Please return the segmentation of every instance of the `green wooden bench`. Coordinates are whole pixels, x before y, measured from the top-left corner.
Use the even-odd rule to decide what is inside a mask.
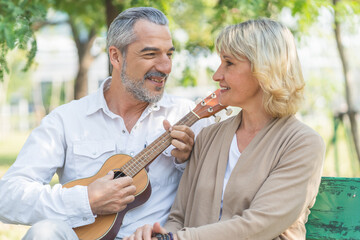
[[[321,177],[322,179],[315,204],[311,210],[306,226],[307,232],[307,239],[332,239],[336,240],[345,239],[360,239],[360,178]]]

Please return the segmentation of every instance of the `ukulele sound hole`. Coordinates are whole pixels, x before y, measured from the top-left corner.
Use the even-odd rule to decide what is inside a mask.
[[[113,170],[114,172],[114,179],[120,178],[121,177],[125,177],[126,176],[122,171],[118,170]]]

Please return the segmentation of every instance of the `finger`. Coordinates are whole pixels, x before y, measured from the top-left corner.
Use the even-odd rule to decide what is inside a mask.
[[[130,186],[125,188],[124,188],[119,191],[115,192],[113,196],[114,200],[118,200],[119,201],[127,204],[128,203],[133,202],[135,198],[134,193],[135,195],[135,190],[136,190],[135,186]]]
[[[164,128],[166,131],[170,130],[168,131],[172,131],[172,127],[169,121],[168,120],[164,120],[163,123]]]
[[[131,235],[127,237],[123,238],[123,240],[134,240],[134,234]]]
[[[190,136],[183,132],[173,130],[170,134],[173,139],[172,142],[172,146],[173,144],[176,147],[181,147],[181,145],[175,145],[177,141],[178,142],[183,143],[183,144],[188,145],[192,148],[194,141],[194,139],[190,137]]]
[[[142,234],[143,230],[142,232],[144,225],[143,227],[137,228],[134,234],[134,239],[138,240],[142,240],[143,238],[142,239]]]
[[[190,155],[191,152],[189,151],[187,152],[181,151],[175,148],[171,151],[171,155],[177,159],[178,160],[180,160],[180,164],[181,163],[187,160]]]
[[[191,142],[184,142],[180,141],[177,139],[173,139],[171,142],[171,143],[175,148],[175,149],[180,151],[187,152],[191,151],[193,147],[193,142],[189,141]]]
[[[152,226],[147,224],[147,225],[144,226],[143,233],[143,239],[146,240],[151,240],[152,233],[153,231],[152,232],[153,227]]]
[[[113,179],[114,177],[114,172],[112,171],[110,171],[107,173],[108,174],[103,177],[105,179]]]
[[[177,130],[173,129],[170,134],[173,139],[176,139],[192,147],[194,143],[194,134],[191,130],[189,131]]]
[[[113,183],[115,184],[117,188],[124,188],[133,184],[133,179],[131,177],[125,176],[127,177],[123,177],[115,179],[114,179]]]
[[[189,126],[183,125],[176,125],[172,127],[173,131],[176,130],[176,131],[180,131],[185,133],[192,138],[196,137],[195,136],[194,132],[192,130]]]
[[[119,189],[118,193],[121,195],[125,196],[134,195],[136,191],[136,189],[135,185],[132,185]]]
[[[157,233],[166,234],[167,232],[165,228],[161,227],[160,223],[159,222],[155,222],[157,223],[154,223],[153,228],[153,232]]]

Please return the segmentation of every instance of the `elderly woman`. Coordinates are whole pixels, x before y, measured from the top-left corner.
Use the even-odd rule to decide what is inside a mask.
[[[222,239],[305,239],[306,233],[305,224],[316,197],[321,177],[325,148],[322,138],[312,129],[296,119],[295,114],[299,108],[303,99],[304,81],[292,34],[287,28],[278,22],[267,19],[259,19],[245,22],[225,28],[216,40],[216,48],[221,58],[221,63],[213,78],[221,87],[220,102],[224,105],[236,106],[242,109],[238,115],[204,129],[198,136],[188,165],[182,177],[176,198],[166,224],[163,228],[157,223],[140,227],[130,239],[173,239],[191,239],[195,240]]]

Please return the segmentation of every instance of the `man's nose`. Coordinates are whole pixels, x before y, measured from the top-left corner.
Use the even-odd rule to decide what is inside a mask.
[[[162,56],[161,59],[158,60],[155,67],[157,71],[167,74],[170,74],[172,66],[172,62],[171,58],[168,57],[170,56],[164,55],[166,56]]]

